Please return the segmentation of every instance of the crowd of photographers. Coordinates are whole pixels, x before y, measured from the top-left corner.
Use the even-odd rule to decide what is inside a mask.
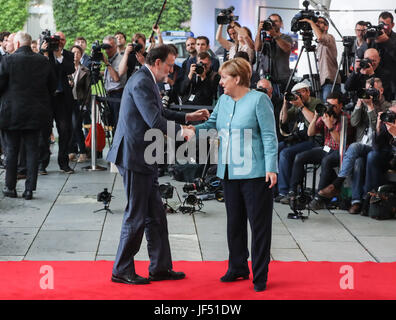
[[[224,49],[224,60],[241,57],[249,61],[253,69],[250,87],[267,93],[273,103],[279,147],[279,175],[275,201],[288,205],[301,191],[308,163],[322,167],[315,197],[308,205],[313,211],[325,207],[329,200],[340,193],[344,179],[352,177],[352,203],[349,213],[359,213],[366,194],[386,182],[386,171],[394,154],[393,138],[396,134],[396,103],[391,101],[396,100],[396,38],[393,15],[388,12],[381,12],[377,27],[365,21],[357,21],[355,28],[356,37],[343,37],[345,65],[341,73],[337,58],[337,48],[334,36],[328,33],[329,21],[324,17],[318,17],[307,7],[292,20],[292,32],[301,32],[304,50],[315,54],[318,75],[309,75],[297,83],[288,64],[293,45],[293,39],[281,31],[283,24],[282,17],[276,13],[271,14],[268,19],[259,23],[255,38],[249,29],[240,25],[230,9],[223,10],[218,19],[219,26],[216,35],[216,40]],[[52,35],[45,30],[38,41],[30,41],[31,50],[48,58],[55,81],[50,100],[52,121],[39,128],[38,138],[37,173],[45,176],[49,162],[51,138],[54,122],[58,133],[58,163],[60,170],[66,173],[74,173],[69,161],[85,162],[90,155],[84,143],[88,132],[84,129],[90,122],[90,106],[91,88],[105,91],[108,98],[108,108],[101,116],[105,118],[105,125],[115,134],[123,89],[129,77],[145,63],[146,54],[156,43],[155,36],[149,39],[150,47],[146,49],[146,36],[137,32],[128,44],[126,35],[120,32],[104,37],[102,43],[98,41],[93,44],[91,53],[87,51],[87,42],[83,36],[77,37],[69,50],[65,49],[66,37],[61,31]],[[165,82],[158,85],[163,97],[164,108],[174,104],[212,106],[223,92],[219,85],[220,77],[218,73],[220,62],[211,52],[208,37],[202,36],[188,38],[185,43],[189,56],[179,68],[176,64]],[[0,67],[5,57],[15,54],[14,35],[3,31],[0,35]],[[18,156],[16,164],[19,178],[25,176],[27,171],[26,157],[26,143],[21,139]],[[0,143],[2,167],[9,165],[9,141],[5,137],[8,127],[2,127]],[[15,196],[15,184],[11,183],[2,192],[7,196]],[[159,44],[163,43],[159,26],[154,26],[153,31],[157,36]],[[342,164],[337,175],[334,169],[340,166],[340,147],[344,151]],[[343,118],[347,126],[344,142],[341,134]],[[229,39],[223,38],[223,29],[225,25]],[[177,47],[170,45],[174,53],[178,54]],[[316,37],[317,46],[313,44]]]

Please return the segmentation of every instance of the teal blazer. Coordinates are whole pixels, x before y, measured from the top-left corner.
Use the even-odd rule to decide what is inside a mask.
[[[196,126],[196,132],[197,138],[202,138],[203,134],[207,134],[211,132],[204,130],[216,129],[220,141],[217,164],[217,176],[223,180],[227,164],[229,179],[250,179],[254,178],[265,177],[267,172],[271,172],[278,173],[278,144],[275,127],[275,121],[272,102],[266,94],[253,90],[236,102],[230,96],[223,94],[220,98],[216,106],[209,119],[205,122]]]

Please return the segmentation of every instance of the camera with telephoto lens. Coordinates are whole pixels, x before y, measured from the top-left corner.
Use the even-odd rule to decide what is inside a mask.
[[[321,117],[325,114],[327,114],[329,117],[334,116],[332,117],[337,117],[337,113],[333,110],[336,106],[329,103],[323,104],[320,103],[316,105],[315,110],[317,114]]]
[[[298,98],[299,96],[301,99],[301,94],[298,92],[294,93],[290,92],[286,92],[285,95],[285,100],[289,102],[294,101],[296,101]]]
[[[270,19],[268,19],[263,21],[263,26],[262,30],[266,31],[270,31],[275,25],[275,23]]]
[[[41,50],[44,52],[50,52],[59,50],[60,36],[56,35],[51,35],[51,32],[47,29],[40,34],[40,43],[41,45],[44,41],[48,43],[48,46],[46,50]]]
[[[373,40],[383,34],[383,29],[385,28],[385,24],[381,22],[378,26],[374,26],[369,22],[365,22],[367,29],[364,35],[363,36],[364,40]]]
[[[382,113],[380,116],[380,120],[384,122],[393,123],[395,123],[396,117],[396,113],[390,110],[386,110],[388,111]]]
[[[202,75],[204,73],[205,69],[204,65],[201,62],[196,64],[195,72],[200,75]]]
[[[308,1],[304,1],[302,5],[306,8],[305,9],[296,14],[293,18],[291,22],[291,30],[292,32],[305,31],[312,31],[312,29],[311,25],[307,22],[303,22],[300,20],[304,19],[308,19],[311,20],[316,23],[318,19],[318,13],[316,13],[312,10],[307,9],[309,8],[310,2]]]
[[[107,188],[104,188],[104,191],[101,192],[97,194],[97,201],[99,202],[103,202],[105,205],[111,202],[112,195],[109,193]]]
[[[369,88],[363,88],[358,90],[357,92],[357,96],[359,99],[363,99],[365,100],[369,99],[373,99],[373,101],[377,101],[379,99],[380,93],[378,89],[371,87]]]
[[[230,8],[224,9],[223,8],[220,12],[224,15],[219,15],[217,18],[217,23],[221,25],[224,25],[229,24],[233,21],[238,21],[239,17],[237,16],[233,16],[232,14],[235,9],[233,6],[228,7]]]

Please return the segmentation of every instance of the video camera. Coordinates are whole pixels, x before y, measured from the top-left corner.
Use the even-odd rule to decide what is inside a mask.
[[[396,113],[390,110],[387,110],[387,111],[381,114],[380,116],[380,120],[384,122],[393,123],[395,123],[396,117]]]
[[[50,30],[46,29],[40,35],[40,46],[43,42],[47,42],[48,44],[48,46],[46,50],[41,50],[44,52],[48,52],[55,51],[59,50],[60,36],[56,35],[51,35],[51,34]]]
[[[103,59],[103,54],[101,50],[104,49],[108,49],[112,47],[108,44],[100,44],[98,40],[97,40],[93,42],[91,49],[92,49],[91,54],[91,58],[92,62],[100,64]]]
[[[329,116],[338,117],[337,113],[333,110],[336,106],[329,103],[323,104],[319,103],[315,108],[316,113],[321,117],[325,114],[326,114]]]
[[[374,26],[369,22],[365,22],[367,29],[363,37],[365,41],[366,40],[373,40],[377,38],[379,36],[383,34],[383,29],[385,28],[385,24],[380,22],[378,26]]]
[[[234,16],[232,15],[235,8],[232,6],[228,7],[230,8],[224,9],[223,8],[220,12],[224,15],[219,15],[217,18],[217,23],[221,25],[225,25],[230,23],[233,21],[238,21],[239,17],[238,16]]]
[[[313,21],[316,23],[318,19],[319,14],[314,12],[313,10],[309,10],[308,8],[311,2],[307,1],[303,1],[303,5],[305,9],[296,14],[293,18],[291,24],[291,31],[293,32],[304,31],[302,32],[312,31],[312,29],[309,23],[305,22],[301,22],[302,19],[308,19]]]

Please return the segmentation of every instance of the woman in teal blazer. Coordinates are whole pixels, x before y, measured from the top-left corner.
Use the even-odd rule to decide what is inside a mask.
[[[277,159],[277,138],[275,128],[275,122],[272,103],[266,94],[250,89],[251,67],[247,61],[241,58],[237,58],[228,61],[221,66],[220,71],[221,77],[220,84],[224,89],[224,93],[220,98],[211,116],[206,122],[195,127],[198,138],[204,130],[216,129],[220,140],[218,159],[217,174],[223,181],[224,195],[227,214],[227,238],[229,250],[229,261],[227,273],[219,280],[223,282],[232,282],[240,278],[248,279],[250,274],[247,260],[249,255],[247,242],[248,238],[247,225],[249,219],[252,233],[252,265],[254,289],[258,291],[266,290],[268,267],[270,260],[271,232],[273,204],[273,194],[271,188],[276,184],[278,168]]]

